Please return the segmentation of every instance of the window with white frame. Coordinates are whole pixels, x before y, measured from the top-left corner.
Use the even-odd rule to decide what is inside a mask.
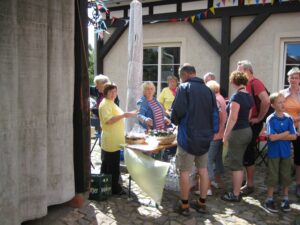
[[[284,76],[285,74],[284,83],[284,88],[288,87],[289,85],[287,79],[287,74],[289,70],[293,67],[299,67],[300,69],[300,39],[299,41],[293,42],[285,42],[284,47]]]
[[[157,91],[157,96],[165,86],[167,88],[167,77],[170,75],[174,75],[178,77],[178,71],[180,64],[180,46],[151,46],[147,47],[144,47],[143,60],[144,60],[143,65],[143,81],[151,81],[155,84]]]

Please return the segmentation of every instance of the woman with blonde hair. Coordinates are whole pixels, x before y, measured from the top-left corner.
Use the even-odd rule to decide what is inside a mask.
[[[137,117],[141,126],[146,129],[165,129],[167,124],[168,125],[171,123],[169,119],[165,117],[165,112],[163,108],[154,96],[156,88],[155,87],[152,81],[145,81],[142,86],[143,90],[143,96],[137,101],[137,105],[139,110]]]
[[[168,116],[170,116],[170,115],[172,104],[175,98],[176,94],[177,85],[178,81],[177,77],[173,75],[171,75],[167,77],[168,87],[165,87],[162,91],[158,97],[158,99],[159,103],[163,106],[165,111]]]

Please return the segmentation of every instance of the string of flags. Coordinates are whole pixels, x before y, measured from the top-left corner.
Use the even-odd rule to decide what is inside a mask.
[[[175,22],[182,21],[186,22],[191,21],[193,24],[196,21],[207,18],[209,14],[216,15],[216,8],[226,7],[231,6],[238,6],[238,3],[248,5],[257,5],[261,4],[264,5],[267,3],[274,4],[275,0],[221,0],[214,5],[210,7],[205,10],[202,10],[194,15],[189,17],[181,18],[173,18],[166,20],[167,19],[162,20],[148,21],[152,24],[159,22]],[[109,34],[105,20],[107,18],[103,18],[103,14],[107,15],[111,14],[103,2],[103,1],[99,0],[88,0],[88,7],[91,12],[89,16],[89,26],[91,23],[94,27],[95,33],[98,34],[97,37],[103,39],[104,33]],[[119,19],[113,16],[110,20],[110,27],[115,21]],[[129,23],[129,19],[120,19],[124,21],[124,27]],[[285,1],[289,2],[294,0],[278,0],[278,3],[281,4]]]

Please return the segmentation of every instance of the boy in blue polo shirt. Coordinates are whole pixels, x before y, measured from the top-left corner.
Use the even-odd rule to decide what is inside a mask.
[[[266,124],[267,128],[268,144],[268,167],[266,183],[267,183],[267,199],[265,202],[265,208],[271,212],[278,212],[275,206],[273,199],[273,194],[274,186],[281,185],[283,189],[283,199],[281,203],[281,209],[286,212],[291,210],[289,205],[288,196],[288,187],[291,181],[291,161],[290,157],[291,153],[291,140],[295,140],[297,136],[292,117],[285,113],[284,103],[285,99],[283,95],[279,93],[273,93],[270,97],[271,106],[274,108],[275,112],[270,115],[267,119]]]

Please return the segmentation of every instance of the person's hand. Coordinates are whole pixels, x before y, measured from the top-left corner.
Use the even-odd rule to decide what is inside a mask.
[[[252,124],[256,124],[260,122],[260,121],[262,121],[257,118],[252,118],[252,120],[251,118],[249,122]]]
[[[126,112],[123,114],[124,118],[129,118],[137,114],[138,110],[133,110],[135,111]]]
[[[171,120],[167,118],[165,118],[165,123],[166,125],[170,125],[171,124]]]
[[[148,127],[152,127],[153,125],[153,120],[151,118],[147,118],[145,121],[145,122]]]
[[[228,135],[225,135],[224,133],[223,139],[223,143],[224,145],[228,145]]]

